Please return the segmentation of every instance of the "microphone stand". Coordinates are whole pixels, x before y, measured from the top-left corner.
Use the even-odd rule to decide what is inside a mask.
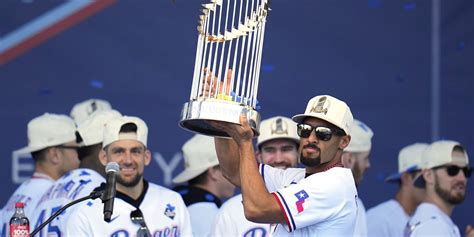
[[[58,216],[65,210],[71,206],[83,201],[90,199],[94,200],[98,198],[102,198],[102,196],[104,192],[104,190],[98,189],[100,190],[95,190],[90,193],[89,195],[75,200],[67,204],[54,213],[53,215],[32,231],[30,235],[32,237],[36,234],[43,228]]]

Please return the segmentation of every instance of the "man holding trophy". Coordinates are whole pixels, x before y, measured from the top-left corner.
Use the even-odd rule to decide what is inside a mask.
[[[346,103],[329,95],[316,96],[309,101],[304,114],[295,115],[293,119],[297,124],[297,133],[301,139],[299,145],[299,159],[305,168],[292,168],[284,170],[257,163],[255,156],[252,139],[259,134],[260,116],[257,111],[257,94],[265,25],[268,12],[268,0],[258,0],[238,1],[211,0],[210,4],[204,4],[198,27],[198,39],[194,74],[189,103],[185,103],[181,115],[180,126],[191,131],[215,137],[215,144],[221,170],[227,179],[241,188],[245,215],[248,220],[255,222],[276,224],[272,236],[353,236],[357,212],[357,192],[351,171],[343,167],[341,160],[343,149],[347,147],[351,139],[349,132],[353,122],[353,116]]]

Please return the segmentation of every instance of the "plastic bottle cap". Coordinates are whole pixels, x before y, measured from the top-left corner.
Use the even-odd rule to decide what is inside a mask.
[[[22,202],[16,202],[15,207],[16,208],[24,208],[24,205],[26,205]]]

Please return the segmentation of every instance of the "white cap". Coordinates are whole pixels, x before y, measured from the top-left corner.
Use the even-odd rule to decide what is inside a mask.
[[[46,113],[42,115],[33,119],[28,123],[27,130],[28,142],[28,146],[22,149],[23,151],[28,152],[33,152],[38,151],[44,149],[48,147],[55,146],[67,143],[76,140],[76,127],[74,121],[66,115],[64,115]]]
[[[100,111],[96,111],[94,112],[78,126],[77,130],[82,139],[84,145],[89,146],[101,143],[103,139],[103,133],[105,124],[110,120],[114,118],[118,118],[122,116],[118,111],[114,110],[104,110]]]
[[[411,172],[423,169],[422,168],[422,154],[430,144],[424,143],[416,143],[404,147],[400,151],[398,155],[398,173],[393,174],[387,177],[384,181],[390,182],[400,180],[401,176],[406,172]]]
[[[372,130],[364,123],[358,120],[354,119],[352,127],[350,132],[351,138],[349,145],[344,149],[344,152],[369,152],[371,149],[371,144],[372,146],[371,140],[373,136],[374,135]]]
[[[103,148],[110,144],[116,141],[121,140],[136,140],[140,142],[145,146],[147,146],[147,140],[148,128],[144,121],[137,117],[125,116],[121,116],[123,117],[114,118],[110,120],[105,124],[103,136]],[[120,133],[122,126],[129,123],[133,123],[137,126],[137,130],[135,134],[131,135],[127,133]]]
[[[453,149],[456,145],[462,147],[462,145],[456,141],[442,140],[434,142],[423,152],[422,157],[422,168],[426,169],[430,169],[434,167],[444,165],[450,163],[455,163],[461,165],[468,165],[469,163],[467,152],[465,150],[464,153],[465,155],[462,157],[453,157],[452,154]]]
[[[326,121],[342,129],[346,134],[350,135],[350,128],[352,127],[353,119],[352,113],[346,103],[334,97],[327,95],[321,95],[312,98],[308,103],[304,114],[300,114],[293,116],[293,120],[297,123],[302,123],[306,117],[312,117],[321,119]]]
[[[73,119],[78,125],[81,123],[94,112],[97,111],[104,110],[108,110],[112,109],[112,108],[109,102],[101,99],[90,99],[83,101],[74,105],[70,113],[70,115]]]
[[[211,137],[201,135],[197,134],[199,135],[195,135],[183,145],[182,150],[184,161],[185,169],[172,180],[173,183],[180,183],[188,181],[192,179],[205,172],[209,168],[215,166],[219,164],[217,156],[215,149],[214,139]]]
[[[259,146],[263,143],[270,140],[277,139],[289,139],[294,140],[298,145],[300,139],[297,133],[296,128],[297,126],[295,122],[288,118],[280,116],[277,116],[261,121],[260,126],[260,131],[259,129],[260,134],[257,138],[257,146]]]

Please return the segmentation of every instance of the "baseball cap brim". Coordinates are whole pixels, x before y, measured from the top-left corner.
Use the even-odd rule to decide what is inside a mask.
[[[205,172],[208,168],[212,167],[214,166],[210,166],[206,167],[202,167],[194,169],[186,169],[184,170],[174,178],[173,178],[172,182],[175,184],[183,183],[188,181],[192,179]],[[216,165],[219,163],[215,164]]]
[[[419,170],[419,167],[417,165],[413,165],[405,170],[406,171],[396,173],[388,176],[385,178],[385,182],[398,182],[403,174],[404,173],[412,173]]]

